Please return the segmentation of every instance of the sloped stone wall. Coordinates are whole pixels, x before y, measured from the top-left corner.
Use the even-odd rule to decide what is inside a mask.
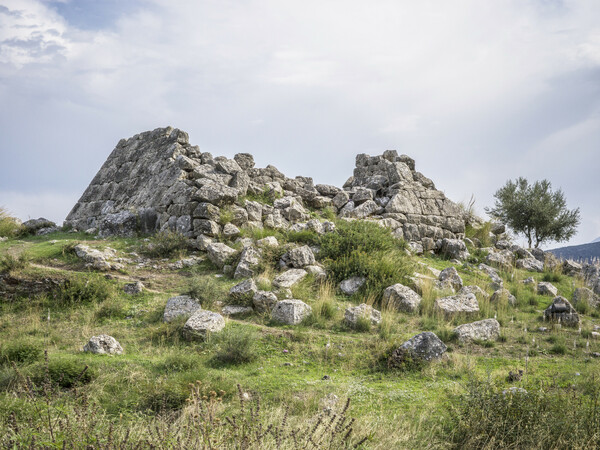
[[[460,209],[435,187],[433,182],[415,170],[415,161],[390,150],[379,156],[358,155],[353,175],[342,188],[323,184],[314,185],[311,177],[288,178],[272,165],[256,169],[252,155],[243,152],[230,159],[201,152],[197,146],[190,145],[187,133],[168,127],[145,132],[119,142],[66,219],[66,224],[82,230],[92,229],[102,235],[148,233],[171,228],[192,238],[204,235],[215,236],[223,231],[220,220],[224,208],[232,219],[232,223],[238,226],[268,227],[286,229],[309,220],[309,209],[331,208],[342,218],[376,220],[395,231],[396,236],[423,243],[424,248],[432,248],[436,239],[462,237],[464,225]],[[311,220],[312,228],[320,226]]]

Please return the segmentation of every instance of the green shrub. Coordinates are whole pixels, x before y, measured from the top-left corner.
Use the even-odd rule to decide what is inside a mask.
[[[27,267],[29,263],[27,256],[22,253],[18,257],[11,254],[6,254],[0,257],[0,273],[9,273],[17,270],[21,270]]]
[[[103,302],[111,298],[115,293],[113,285],[109,282],[100,274],[89,274],[84,278],[75,276],[65,280],[63,284],[53,291],[53,297],[55,302],[60,305],[67,306],[90,303]]]
[[[443,434],[445,441],[449,438],[454,448],[554,448],[597,448],[600,443],[600,424],[597,412],[597,404],[600,399],[597,387],[589,393],[582,393],[575,390],[566,390],[545,386],[525,386],[526,392],[503,392],[505,388],[488,381],[471,380],[466,387],[466,392],[452,399],[448,422]]]
[[[50,358],[47,362],[37,365],[33,372],[32,381],[39,386],[49,381],[63,388],[71,388],[77,385],[82,385],[87,384],[97,377],[96,371],[81,361],[73,357],[58,356]]]
[[[254,361],[257,357],[256,342],[257,338],[256,334],[253,330],[243,327],[239,327],[229,326],[222,332],[214,336],[214,340],[216,344],[217,348],[214,358],[216,362],[223,364],[231,364],[233,365],[246,363]]]
[[[366,283],[362,289],[363,293],[373,296],[377,302],[381,300],[383,290],[390,285],[397,283],[408,284],[408,277],[412,275],[413,269],[408,257],[404,252],[405,243],[394,238],[389,229],[383,228],[373,223],[362,221],[345,222],[341,221],[335,232],[325,234],[321,238],[321,249],[320,253],[333,279],[336,283],[353,276],[366,277]]]
[[[320,240],[320,236],[315,232],[311,230],[305,230],[301,231],[289,231],[285,233],[285,237],[289,242],[293,242],[305,244],[310,245],[314,245],[318,244]]]
[[[30,363],[38,360],[41,358],[43,351],[40,344],[29,340],[20,339],[13,342],[9,342],[2,346],[0,353],[0,362],[5,363],[11,362],[24,363]]]
[[[186,353],[177,353],[166,356],[163,361],[157,364],[157,370],[162,373],[185,372],[197,368],[199,363],[197,355]]]
[[[189,246],[188,239],[180,233],[169,230],[165,230],[157,233],[150,238],[149,242],[142,246],[140,251],[148,257],[159,258],[165,258],[182,257],[187,251]]]
[[[214,306],[214,302],[224,300],[227,298],[228,290],[226,286],[221,283],[211,275],[207,275],[203,276],[196,276],[192,278],[185,293],[191,297],[198,300],[204,309],[209,309]]]
[[[553,344],[549,351],[552,354],[559,355],[563,355],[567,353],[567,348],[565,344],[561,342],[556,342],[558,343]]]
[[[0,237],[6,237],[11,238],[19,235],[22,229],[22,225],[20,224],[18,220],[11,216],[4,208],[0,207]]]
[[[545,282],[559,283],[562,279],[562,275],[559,274],[554,272],[545,272],[542,279]]]

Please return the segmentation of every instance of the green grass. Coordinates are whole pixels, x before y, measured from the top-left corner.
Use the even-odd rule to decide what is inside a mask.
[[[228,319],[224,334],[215,334],[206,342],[184,340],[181,332],[186,318],[167,324],[161,321],[167,298],[188,292],[200,299],[203,308],[218,311],[235,280],[215,277],[216,272],[205,264],[181,271],[127,267],[128,276],[139,278],[153,290],[131,297],[120,291],[126,279],[106,280],[103,275],[83,271],[62,249],[71,242],[83,241],[128,252],[139,244],[136,239],[91,240],[91,236],[64,234],[53,244],[55,237],[36,237],[1,244],[12,252],[25,251],[29,257],[46,265],[15,270],[17,276],[33,280],[55,278],[72,280],[66,289],[0,303],[0,417],[10,417],[11,412],[24,420],[45,404],[43,396],[28,400],[22,376],[43,385],[46,368],[43,351],[47,349],[53,387],[51,405],[75,417],[82,398],[98,407],[99,433],[106,437],[112,420],[115,439],[130,428],[134,436],[145,436],[150,425],[166,426],[170,417],[186,417],[191,383],[202,380],[200,396],[210,399],[213,390],[219,398],[219,418],[239,412],[237,383],[253,398],[261,397],[261,409],[271,423],[279,424],[288,405],[288,420],[294,426],[306,424],[336,396],[340,407],[349,396],[355,437],[368,436],[364,448],[453,448],[476,443],[465,424],[490,433],[502,443],[524,443],[524,434],[499,434],[512,426],[501,404],[489,411],[506,427],[498,431],[490,422],[477,423],[478,408],[469,415],[468,404],[475,408],[491,407],[484,386],[478,390],[481,401],[470,398],[469,380],[491,380],[494,394],[513,385],[505,380],[509,370],[526,369],[522,386],[533,392],[542,386],[547,397],[526,407],[532,410],[544,408],[574,385],[581,404],[592,400],[591,387],[598,376],[597,364],[589,354],[600,351],[600,343],[589,336],[598,319],[588,314],[583,316],[582,330],[553,327],[541,320],[541,312],[552,299],[536,295],[531,288],[522,286],[518,281],[532,275],[539,281],[544,275],[517,271],[506,275],[505,286],[517,296],[517,305],[492,305],[480,298],[480,313],[472,317],[439,317],[430,308],[437,294],[431,289],[424,293],[421,311],[409,315],[384,308],[381,324],[348,328],[343,321],[345,307],[361,303],[374,303],[376,284],[350,299],[336,294],[336,277],[322,284],[309,277],[292,290],[313,308],[313,317],[299,326],[284,326],[271,323],[268,316],[255,314],[241,319]],[[359,270],[372,269],[377,274],[387,274],[395,260],[403,278],[418,260],[440,270],[451,263],[433,258],[410,258],[404,255],[401,244],[369,226],[358,229],[340,224],[337,236],[318,238],[324,252],[318,258],[330,268],[343,252],[390,256],[389,262],[376,263],[356,257]],[[387,368],[390,352],[420,331],[433,331],[451,348],[444,360],[400,371]],[[496,315],[502,326],[502,339],[493,343],[479,342],[463,345],[456,342],[453,330],[456,325]],[[113,335],[125,349],[121,356],[90,355],[80,351],[89,338],[102,333]],[[282,242],[309,242],[313,234],[289,235],[278,232],[241,230],[254,237],[274,235]],[[465,283],[485,286],[486,278],[467,265],[457,267]],[[577,281],[562,274],[556,285],[567,299]],[[8,436],[8,422],[0,422],[0,436]],[[276,274],[273,264],[266,273],[271,278]],[[585,430],[579,432],[594,442],[592,434]],[[540,431],[551,421],[543,416]],[[550,328],[547,332],[536,331],[541,325]],[[77,379],[87,365],[85,378]],[[568,404],[577,412],[577,401]],[[457,423],[453,412],[465,423]]]

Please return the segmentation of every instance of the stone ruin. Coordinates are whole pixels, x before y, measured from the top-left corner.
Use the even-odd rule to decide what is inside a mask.
[[[216,236],[224,231],[220,221],[225,210],[235,226],[303,229],[301,225],[310,220],[309,211],[330,208],[341,218],[375,220],[392,230],[394,235],[413,243],[411,247],[421,250],[432,250],[444,238],[452,239],[464,237],[465,223],[460,208],[434,186],[433,182],[415,170],[415,161],[390,149],[380,156],[357,155],[355,171],[342,188],[313,182],[313,178],[301,176],[288,178],[272,165],[256,169],[252,154],[237,153],[232,160],[222,156],[214,157],[189,143],[188,134],[178,129],[168,127],[145,132],[120,141],[67,217],[64,225],[106,236],[156,232],[162,230],[174,230],[192,239],[202,236]]]

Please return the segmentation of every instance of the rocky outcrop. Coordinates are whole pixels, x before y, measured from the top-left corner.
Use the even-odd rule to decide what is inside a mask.
[[[205,310],[199,309],[191,315],[191,316],[184,325],[183,332],[185,336],[191,339],[196,338],[205,339],[209,334],[221,332],[225,326],[225,320],[220,314]]]
[[[272,319],[277,322],[290,325],[296,325],[300,323],[312,313],[312,308],[308,305],[300,300],[294,299],[290,299],[277,302],[271,313]]]
[[[461,325],[455,328],[454,331],[460,343],[464,343],[477,340],[484,341],[492,341],[497,340],[500,336],[500,323],[495,319],[487,319]]]
[[[114,354],[119,355],[123,353],[123,349],[117,340],[113,337],[108,335],[103,334],[98,336],[93,336],[85,346],[82,351],[97,354],[107,354],[112,355]]]
[[[398,283],[389,287],[384,290],[383,295],[382,304],[387,307],[391,307],[399,311],[411,313],[417,312],[422,299],[420,295],[408,287]]]
[[[246,226],[285,229],[301,224],[297,229],[312,229],[318,233],[332,231],[332,225],[309,219],[308,209],[333,208],[341,217],[376,220],[391,229],[395,236],[414,242],[414,248],[425,250],[437,249],[461,260],[468,256],[463,243],[454,239],[464,237],[465,224],[460,208],[437,189],[432,181],[415,170],[415,161],[390,149],[379,156],[358,155],[353,175],[342,188],[314,183],[311,177],[288,178],[272,165],[256,169],[252,155],[241,153],[230,159],[221,156],[215,157],[190,144],[186,132],[170,127],[145,132],[120,141],[67,217],[65,224],[81,230],[95,229],[100,236],[151,233],[161,230],[172,230],[191,238],[222,235],[231,239],[240,234],[240,227]],[[271,197],[269,203],[247,200],[246,195]],[[221,226],[220,219],[224,210],[233,215],[231,222]],[[298,261],[298,265],[311,265],[310,261]]]
[[[191,316],[197,310],[201,309],[201,306],[198,301],[186,295],[173,297],[168,299],[163,315],[163,322],[170,322],[179,317]]]
[[[446,345],[432,332],[423,332],[413,337],[404,343],[392,353],[389,362],[390,366],[395,367],[400,367],[405,363],[411,360],[428,361],[439,359],[443,356],[447,349]]]
[[[346,308],[344,315],[344,319],[346,323],[351,327],[355,327],[360,319],[363,318],[369,321],[372,325],[376,325],[381,322],[381,315],[380,311],[376,310],[371,306],[364,303],[357,306],[351,307]]]

